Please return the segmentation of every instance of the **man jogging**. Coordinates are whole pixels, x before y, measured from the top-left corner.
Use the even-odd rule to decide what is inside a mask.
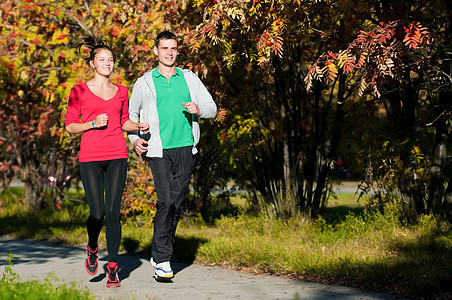
[[[164,31],[157,36],[154,48],[154,52],[158,60],[158,67],[138,78],[134,85],[129,105],[129,117],[131,121],[147,122],[150,126],[150,139],[141,138],[137,133],[129,133],[128,138],[134,146],[136,153],[140,155],[146,153],[154,179],[157,195],[156,214],[154,220],[154,232],[152,242],[152,252],[151,263],[155,269],[156,280],[169,280],[174,277],[170,262],[173,254],[173,247],[175,234],[181,211],[181,205],[188,192],[188,187],[197,151],[196,146],[200,137],[198,118],[215,118],[217,107],[210,94],[202,82],[192,71],[175,67],[175,63],[178,53],[178,44],[176,36],[172,32]]]

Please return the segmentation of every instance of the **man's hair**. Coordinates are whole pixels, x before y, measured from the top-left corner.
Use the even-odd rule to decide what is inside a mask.
[[[155,42],[155,46],[158,47],[159,42],[162,40],[172,39],[176,41],[177,43],[177,38],[175,34],[169,31],[164,31],[160,33],[159,33],[156,38]]]

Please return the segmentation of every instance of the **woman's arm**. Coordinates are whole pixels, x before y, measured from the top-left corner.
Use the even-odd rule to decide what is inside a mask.
[[[92,122],[89,122],[85,123],[72,123],[66,126],[65,128],[68,133],[72,134],[76,134],[84,132],[88,130],[93,129],[92,124]]]
[[[83,123],[79,123],[77,122],[71,123],[65,126],[66,131],[71,134],[76,134],[84,132],[88,130],[94,129],[106,126],[108,121],[108,119],[107,114],[101,114],[96,117],[96,119],[89,122]]]
[[[139,130],[145,133],[149,131],[149,124],[147,123],[137,123],[130,120],[128,120],[123,124],[122,129],[122,130],[130,132],[131,131],[137,131]]]

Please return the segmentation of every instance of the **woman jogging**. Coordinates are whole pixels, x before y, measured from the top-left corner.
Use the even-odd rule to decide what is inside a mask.
[[[77,134],[82,133],[79,158],[81,177],[89,207],[90,213],[87,223],[88,241],[86,251],[85,268],[89,274],[94,275],[98,269],[98,238],[103,224],[104,216],[106,221],[106,238],[108,254],[107,275],[107,287],[120,287],[117,258],[121,237],[120,208],[127,172],[127,152],[126,143],[122,131],[149,131],[149,123],[137,123],[129,120],[128,107],[128,91],[126,87],[110,82],[109,78],[114,68],[114,58],[111,49],[100,39],[94,36],[87,36],[76,45],[80,53],[82,47],[89,49],[90,55],[86,59],[95,76],[89,81],[74,86],[70,93],[65,121],[66,131],[71,134]]]

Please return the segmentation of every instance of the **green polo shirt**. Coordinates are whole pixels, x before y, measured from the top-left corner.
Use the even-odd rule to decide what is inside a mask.
[[[192,129],[192,116],[182,104],[182,103],[191,101],[189,89],[184,77],[182,70],[176,68],[176,72],[169,80],[159,72],[156,67],[152,72],[156,94],[157,108],[159,120],[160,135],[163,149],[170,149],[194,145]]]

